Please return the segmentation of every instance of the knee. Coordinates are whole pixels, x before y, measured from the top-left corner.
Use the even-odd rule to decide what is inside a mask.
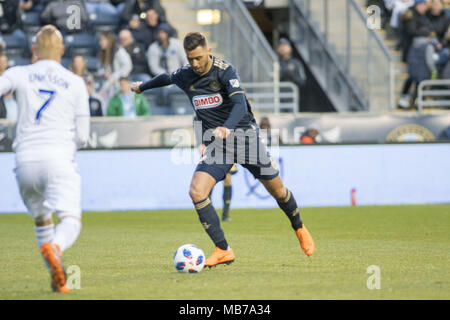
[[[190,186],[189,195],[193,202],[198,202],[204,200],[208,197],[208,193],[206,191],[202,190],[197,186],[196,185],[192,185]]]

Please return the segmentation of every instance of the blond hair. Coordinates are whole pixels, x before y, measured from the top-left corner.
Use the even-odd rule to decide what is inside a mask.
[[[38,57],[38,59],[53,59],[57,60],[60,59],[63,53],[62,51],[63,45],[63,38],[60,32],[55,26],[51,25],[46,25],[41,28],[37,34],[36,39],[36,54]]]

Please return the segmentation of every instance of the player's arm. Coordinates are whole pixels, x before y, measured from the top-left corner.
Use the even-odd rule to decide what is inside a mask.
[[[206,146],[203,141],[202,134],[203,130],[202,129],[202,123],[195,115],[194,120],[194,131],[195,145],[200,154],[202,155],[205,153],[206,147]]]
[[[8,93],[12,90],[12,86],[13,87],[11,82],[8,78],[2,77],[0,77],[0,96],[2,96]]]
[[[159,75],[145,83],[139,82],[134,82],[131,87],[132,91],[136,92],[137,93],[141,93],[147,90],[160,87],[166,86],[172,84],[171,76],[169,74],[165,73]]]
[[[232,110],[228,118],[222,127],[215,128],[214,135],[221,138],[226,138],[229,134],[231,130],[235,129],[238,124],[241,120],[248,112],[247,106],[247,102],[245,96],[245,92],[241,87],[239,78],[236,72],[232,66],[229,66],[225,71],[222,77],[222,82],[225,86],[227,93],[233,104]]]
[[[1,77],[0,75],[0,96],[2,96],[9,93],[10,92],[15,90],[18,82],[18,71],[17,67],[7,69]]]
[[[234,105],[231,113],[230,113],[229,117],[225,123],[224,123],[223,127],[230,129],[235,129],[235,128],[240,121],[247,113],[247,104],[246,100],[245,95],[243,92],[239,92],[230,96],[230,98]]]
[[[86,86],[84,85],[84,81],[80,79],[81,81],[79,92],[81,96],[79,101],[80,101],[76,108],[75,115],[76,137],[76,142],[79,149],[87,146],[90,132],[90,119],[89,96]]]

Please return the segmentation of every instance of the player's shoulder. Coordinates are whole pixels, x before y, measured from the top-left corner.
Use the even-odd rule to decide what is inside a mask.
[[[85,85],[85,80],[80,76],[74,73],[70,70],[61,65],[59,66],[61,67],[60,69],[61,75],[63,75],[68,78],[71,82],[76,84],[78,86],[84,87]]]
[[[180,76],[193,75],[194,73],[193,69],[192,68],[189,63],[187,63],[178,69],[173,72],[172,72],[171,76]]]
[[[214,67],[219,69],[221,71],[225,71],[230,69],[234,69],[234,67],[227,61],[226,60],[215,57],[214,56],[213,65]]]
[[[19,66],[10,67],[5,71],[4,75],[8,75],[16,77],[17,76],[19,76],[27,72],[28,66],[30,65],[23,65]]]

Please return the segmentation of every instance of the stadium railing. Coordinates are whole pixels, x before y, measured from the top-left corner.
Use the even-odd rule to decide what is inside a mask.
[[[349,108],[374,112],[380,112],[394,109],[394,66],[393,59],[389,51],[375,30],[377,26],[370,23],[370,17],[366,17],[355,0],[290,0],[290,34],[299,51],[314,73],[319,82],[339,111],[348,111]]]
[[[419,83],[418,89],[418,99],[417,97],[418,112],[422,113],[425,107],[431,107],[450,108],[450,80],[427,80]]]
[[[274,106],[273,102],[275,97],[273,82],[255,82],[251,83],[244,83],[242,84],[246,91],[246,95],[253,109],[265,113],[272,113],[289,112],[296,113],[300,112],[299,91],[297,86],[291,82],[280,82],[279,85],[280,90],[279,94],[280,102],[278,105]]]

